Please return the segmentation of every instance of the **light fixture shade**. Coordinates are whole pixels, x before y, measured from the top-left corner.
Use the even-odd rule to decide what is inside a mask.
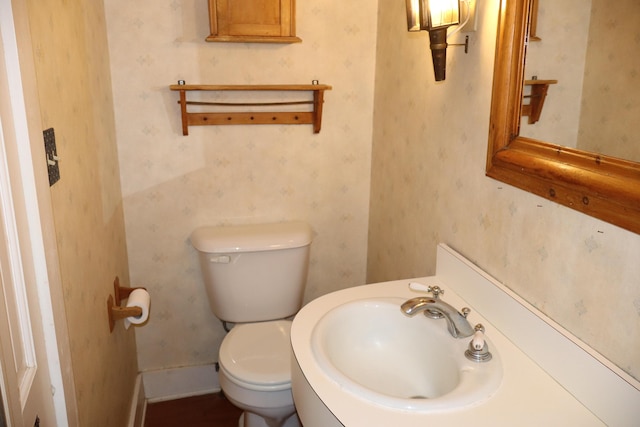
[[[459,15],[459,0],[420,0],[421,4],[421,28],[429,31],[433,29],[444,28],[459,24],[460,20]]]
[[[420,11],[421,9],[420,4],[421,0],[406,0],[407,22],[408,27],[408,31],[419,31],[422,29],[420,25],[421,21],[420,16]]]
[[[417,31],[424,30],[429,31],[433,29],[444,28],[453,25],[459,24],[459,0],[406,0],[407,18],[408,31]]]

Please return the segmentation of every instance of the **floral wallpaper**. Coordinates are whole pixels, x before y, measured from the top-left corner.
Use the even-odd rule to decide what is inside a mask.
[[[440,83],[434,83],[427,34],[411,34],[406,31],[404,2],[379,0],[379,13],[373,139],[370,226],[368,246],[368,281],[372,282],[433,274],[435,267],[435,247],[438,242],[447,243],[516,292],[634,377],[640,380],[640,236],[491,179],[484,176],[497,22],[499,2],[478,2],[478,31],[472,34],[469,55],[453,48],[448,49],[447,80]]]
[[[214,363],[225,331],[210,311],[196,254],[189,241],[189,235],[198,226],[294,220],[306,220],[315,231],[305,298],[309,300],[327,292],[365,283],[370,175],[370,165],[377,10],[375,2],[360,0],[348,2],[297,2],[297,33],[303,43],[287,45],[204,42],[209,32],[206,1],[198,0],[113,0],[105,3],[107,19],[119,157],[131,280],[147,287],[153,299],[150,323],[136,330],[139,366],[142,371]],[[321,133],[314,134],[311,125],[191,126],[188,137],[182,135],[177,93],[168,89],[180,79],[192,84],[308,84],[315,79],[334,88],[326,92]]]
[[[61,178],[51,189],[52,205],[68,329],[78,411],[77,418],[80,426],[121,426],[126,424],[129,405],[137,372],[135,338],[133,331],[125,331],[121,323],[110,334],[106,308],[107,297],[113,293],[113,279],[118,275],[123,285],[129,284],[122,197],[121,195],[104,12],[102,1],[27,0],[42,124],[42,129],[53,127],[55,131]]]

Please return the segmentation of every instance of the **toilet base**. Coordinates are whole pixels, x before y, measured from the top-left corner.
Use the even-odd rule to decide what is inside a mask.
[[[291,388],[275,391],[267,391],[253,390],[239,385],[232,381],[227,373],[222,363],[218,375],[220,386],[224,394],[228,401],[238,408],[244,410],[242,420],[243,421],[239,421],[239,427],[301,427],[300,423],[295,410]]]
[[[283,423],[279,425],[269,425],[264,418],[258,415],[246,411],[241,414],[238,423],[238,427],[302,427],[298,417],[296,413],[292,415]]]

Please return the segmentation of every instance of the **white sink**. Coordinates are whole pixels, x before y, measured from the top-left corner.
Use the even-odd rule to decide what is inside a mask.
[[[385,427],[464,426],[479,425],[497,427],[581,426],[595,427],[632,425],[637,419],[639,389],[605,364],[602,357],[588,353],[575,337],[545,320],[544,315],[511,293],[508,289],[446,246],[438,246],[438,275],[357,286],[326,294],[306,304],[295,317],[291,331],[292,360],[292,392],[298,415],[304,427]],[[424,295],[408,287],[412,281],[447,290],[441,299],[456,309],[472,308],[467,317],[471,325],[483,323],[493,360],[483,363],[470,362],[463,356],[471,338],[456,339],[449,334],[445,320],[430,319],[419,313],[412,317],[406,317],[399,307],[407,300]],[[578,395],[599,411],[595,413],[571,393]],[[613,395],[597,393],[604,389],[613,390]]]
[[[405,300],[401,298],[382,297],[356,300],[339,305],[326,312],[318,321],[311,333],[311,348],[313,356],[320,369],[345,392],[372,403],[402,410],[425,411],[441,411],[454,410],[480,403],[489,398],[500,385],[502,378],[502,364],[496,348],[487,340],[494,359],[481,363],[470,361],[464,355],[471,338],[456,339],[449,334],[444,320],[434,320],[420,314],[410,318],[401,312],[400,306]]]

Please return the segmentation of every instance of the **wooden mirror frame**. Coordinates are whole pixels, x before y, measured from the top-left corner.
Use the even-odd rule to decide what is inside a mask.
[[[524,77],[526,41],[531,0],[502,0],[499,15],[490,122],[488,151],[486,172],[488,176],[636,233],[640,233],[640,163],[625,160],[570,148],[519,136]]]

